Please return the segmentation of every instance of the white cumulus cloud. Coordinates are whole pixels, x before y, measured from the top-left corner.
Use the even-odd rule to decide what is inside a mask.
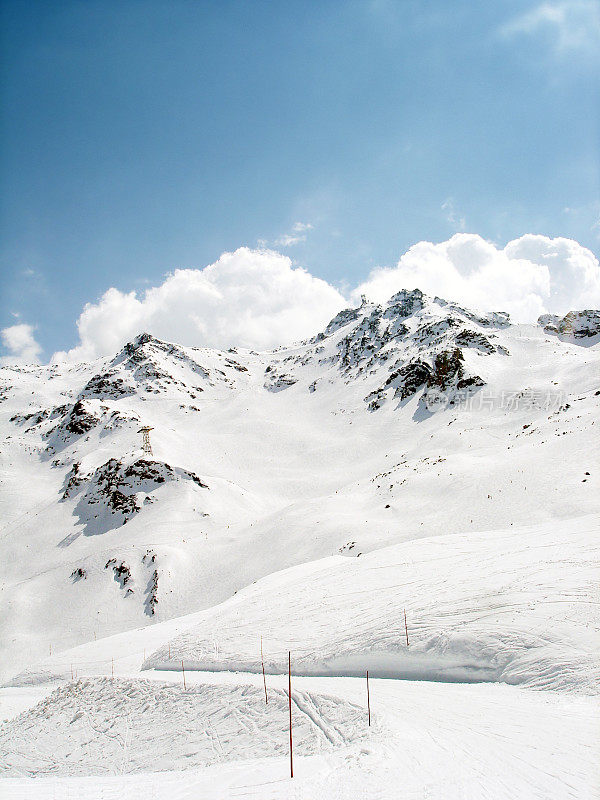
[[[352,295],[356,302],[362,293],[380,303],[399,290],[419,288],[423,291],[481,310],[506,310],[517,321],[533,321],[544,312],[564,314],[572,309],[600,307],[600,265],[593,253],[572,240],[528,234],[510,242],[502,249],[474,234],[459,233],[443,243],[420,242],[409,249],[392,268],[383,267],[373,270],[365,282],[359,285]]]
[[[54,360],[86,360],[115,352],[122,344],[142,331],[147,331],[158,337],[184,344],[222,348],[233,346],[264,348],[290,343],[315,333],[346,305],[345,299],[335,288],[301,268],[294,268],[289,258],[273,251],[241,248],[231,253],[225,253],[214,263],[202,269],[179,269],[168,275],[161,285],[139,292],[124,293],[115,288],[107,290],[97,303],[87,303],[77,322],[80,342],[72,351],[55,354]]]
[[[3,328],[0,332],[3,346],[8,350],[10,354],[0,359],[0,364],[4,365],[11,364],[18,364],[39,363],[39,357],[42,350],[40,345],[36,340],[34,334],[34,327],[28,324],[22,323]]]
[[[600,264],[592,252],[572,240],[527,234],[500,247],[475,234],[459,233],[438,244],[422,241],[410,248],[393,267],[375,268],[365,281],[345,296],[328,283],[293,265],[289,257],[273,251],[244,248],[225,254],[204,269],[179,269],[168,275],[160,285],[141,291],[124,292],[110,287],[97,302],[86,304],[77,322],[80,343],[67,353],[55,353],[54,360],[80,361],[111,354],[144,330],[160,338],[189,345],[222,348],[236,346],[263,349],[293,342],[318,333],[341,308],[359,304],[362,293],[375,302],[384,302],[398,290],[418,288],[431,295],[436,295],[474,309],[509,311],[514,321],[533,322],[544,312],[564,314],[573,309],[600,308]],[[13,352],[35,358],[40,353],[30,326],[16,325],[2,332],[4,342]]]

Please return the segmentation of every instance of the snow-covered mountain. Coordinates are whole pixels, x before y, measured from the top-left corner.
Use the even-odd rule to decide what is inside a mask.
[[[6,678],[30,661],[89,640],[211,607],[262,577],[282,569],[339,553],[352,556],[411,539],[469,531],[490,531],[598,513],[598,441],[595,435],[600,399],[600,313],[591,311],[541,319],[538,326],[512,325],[506,313],[479,314],[417,291],[404,291],[382,306],[366,303],[338,314],[322,333],[295,346],[260,353],[246,350],[217,351],[165,343],[144,332],[113,357],[84,364],[2,368],[2,529],[0,533],[3,608],[0,633],[5,644],[3,674]],[[142,453],[141,425],[151,426],[152,456]]]
[[[165,343],[143,332],[114,356],[90,363],[4,368],[0,371],[1,482],[0,583],[1,692],[0,767],[4,790],[29,793],[26,776],[36,776],[34,797],[55,797],[57,775],[73,794],[179,797],[292,797],[282,779],[288,743],[285,672],[288,652],[293,652],[293,723],[300,762],[294,798],[392,796],[400,784],[413,797],[573,798],[587,796],[595,770],[593,721],[600,684],[598,574],[599,497],[600,311],[541,317],[537,325],[513,325],[505,313],[480,314],[413,290],[398,293],[382,306],[367,303],[341,312],[317,337],[264,353],[238,349],[224,352]],[[363,675],[370,669],[373,726],[366,728]],[[141,428],[150,428],[152,454],[143,450]]]

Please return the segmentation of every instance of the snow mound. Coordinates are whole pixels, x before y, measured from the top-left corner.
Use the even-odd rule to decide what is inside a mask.
[[[288,754],[288,698],[284,691],[271,689],[267,706],[262,689],[246,685],[235,686],[199,684],[188,687],[145,680],[90,678],[64,684],[33,708],[0,727],[0,772],[3,776],[54,775],[104,775],[187,769],[245,759],[282,757]],[[294,750],[299,756],[327,752],[367,736],[365,710],[344,700],[312,693],[292,691]]]
[[[183,659],[186,669],[260,671],[259,636],[263,637],[266,671],[284,673],[288,648],[292,651],[296,674],[362,676],[367,668],[376,677],[455,681],[489,681],[595,694],[600,687],[600,671],[597,653],[600,637],[600,607],[596,589],[599,580],[597,535],[600,528],[600,517],[594,516],[524,529],[427,538],[385,548],[357,558],[337,556],[289,569],[261,580],[223,604],[203,613],[200,623],[157,650],[145,663],[145,668],[178,669]]]

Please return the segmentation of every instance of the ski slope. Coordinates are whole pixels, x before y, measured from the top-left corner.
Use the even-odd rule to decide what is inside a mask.
[[[599,597],[598,540],[600,525],[600,313],[589,311],[513,326],[505,313],[482,315],[415,291],[342,312],[314,339],[264,353],[186,348],[142,334],[111,357],[87,364],[0,369],[0,640],[0,761],[4,770],[0,790],[7,797],[308,798],[590,798],[598,796]],[[291,650],[294,675],[294,727],[298,733],[297,773],[292,783],[287,775],[286,660]],[[366,730],[364,672],[371,674],[374,726]],[[140,426],[151,426],[152,456],[141,452]],[[261,641],[271,703],[262,706]]]
[[[600,582],[600,516],[515,531],[499,531],[426,538],[382,549],[357,558],[337,556],[277,573],[256,583],[222,605],[202,614],[200,623],[161,647],[145,661],[144,668],[179,669],[182,661],[187,669],[261,671],[258,642],[262,638],[267,672],[285,672],[288,649],[294,652],[295,673],[307,675],[363,675],[367,668],[376,677],[454,681],[491,681],[596,694],[600,686],[600,607],[596,593]],[[409,621],[405,630],[404,610]]]
[[[338,555],[266,577],[216,608],[93,642],[52,656],[11,682],[46,693],[40,704],[31,708],[36,696],[21,701],[27,707],[0,730],[0,752],[6,767],[2,785],[8,797],[52,798],[55,791],[139,798],[149,791],[158,797],[250,798],[396,798],[399,785],[406,797],[595,798],[598,786],[598,720],[597,548],[599,520],[595,516],[545,527],[419,539],[356,557]],[[299,743],[294,782],[287,778],[286,681],[284,670],[288,647],[293,653],[294,731]],[[269,705],[264,705],[258,630],[263,636]],[[364,672],[370,669],[373,728],[368,729]],[[410,644],[406,647],[402,611],[406,597]],[[185,664],[185,689],[180,660]]]
[[[84,727],[87,713],[90,724],[85,736],[74,741],[85,759],[98,758],[93,778],[68,774],[73,753],[60,727],[52,740],[43,712],[55,703],[52,694],[25,719],[17,718],[9,727],[20,735],[39,716],[44,742],[53,750],[39,752],[20,737],[8,743],[9,757],[39,771],[37,778],[5,777],[0,780],[3,797],[11,799],[68,797],[175,800],[232,800],[238,798],[277,800],[358,800],[365,797],[392,800],[399,796],[413,799],[510,800],[514,798],[586,800],[596,799],[599,778],[597,761],[599,705],[597,699],[502,685],[372,680],[370,686],[375,728],[367,728],[365,682],[356,678],[294,678],[293,697],[334,695],[340,708],[350,706],[352,719],[358,723],[357,708],[362,710],[362,726],[355,739],[329,744],[294,702],[294,730],[309,732],[316,751],[296,758],[294,780],[290,780],[288,755],[283,753],[287,732],[281,728],[281,708],[270,709],[278,719],[248,741],[247,716],[248,698],[239,703],[236,732],[234,718],[226,720],[225,731],[248,744],[239,760],[230,760],[219,750],[218,765],[190,767],[206,750],[208,720],[202,715],[201,696],[221,697],[214,719],[213,734],[221,727],[225,705],[246,684],[246,698],[262,697],[262,677],[253,675],[197,672],[186,675],[187,691],[171,672],[153,674],[157,689],[151,694],[148,679],[116,678],[113,686],[127,685],[114,704],[105,703],[111,691],[101,691],[102,681],[87,681],[88,691],[75,690],[67,714],[68,694],[59,708],[60,724]],[[173,723],[174,745],[164,739],[163,709],[171,720],[180,716],[186,728],[183,740],[177,724]],[[154,697],[169,697],[168,710],[159,701],[156,709],[138,716],[143,696],[152,703]],[[139,733],[147,748],[142,758],[147,771],[131,773],[140,752],[133,733]],[[285,691],[286,676],[269,676],[269,692]],[[258,706],[251,708],[255,719],[263,718]]]
[[[262,690],[251,686],[193,684],[184,691],[181,686],[138,679],[87,678],[62,685],[32,709],[5,725],[0,732],[1,775],[104,775],[141,772],[160,771],[197,768],[246,758],[250,752],[254,758],[278,758],[287,754],[288,704],[286,693],[272,688],[267,704]],[[332,697],[298,691],[293,697],[296,723],[294,727],[295,745],[298,756],[307,756],[348,745],[367,736],[362,708]],[[36,743],[35,752],[30,748],[33,737]]]
[[[597,588],[600,583],[600,517],[595,515],[545,526],[422,538],[361,555],[334,556],[271,574],[213,608],[54,654],[22,671],[10,681],[12,685],[28,686],[70,679],[73,673],[95,675],[134,670],[180,670],[182,661],[186,670],[261,672],[260,645],[262,640],[266,673],[286,672],[288,650],[293,652],[295,675],[363,675],[368,668],[374,677],[465,682],[497,682],[596,695],[600,682],[600,610]]]

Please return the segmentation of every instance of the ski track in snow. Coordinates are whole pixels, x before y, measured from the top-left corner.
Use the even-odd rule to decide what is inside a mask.
[[[265,706],[260,675],[190,673],[185,692],[180,682],[166,684],[164,671],[142,681],[138,678],[87,679],[59,688],[29,713],[15,719],[3,729],[1,742],[13,761],[21,757],[21,769],[33,764],[47,773],[34,779],[4,778],[0,785],[6,798],[90,797],[155,798],[264,798],[341,799],[410,797],[443,800],[458,798],[591,800],[596,797],[599,699],[496,685],[464,685],[372,679],[371,698],[375,727],[367,729],[364,680],[349,678],[294,678],[293,713],[296,752],[294,781],[290,781],[287,751],[287,701],[285,676],[269,676],[269,706]],[[85,764],[97,777],[64,777],[83,768]],[[322,725],[342,735],[332,744],[323,733]],[[37,732],[35,757],[27,734],[30,728]],[[536,722],[536,736],[531,735],[531,718]],[[309,716],[298,707],[310,707]]]
[[[279,689],[271,689],[268,706],[260,689],[249,685],[241,686],[192,684],[186,691],[179,685],[121,678],[86,678],[59,687],[37,705],[4,725],[0,730],[0,775],[101,775],[185,769],[248,758],[250,752],[254,758],[276,757],[287,752],[287,695]],[[299,757],[346,745],[367,735],[362,708],[327,696],[293,692],[292,696],[297,709],[294,727],[295,748]]]

